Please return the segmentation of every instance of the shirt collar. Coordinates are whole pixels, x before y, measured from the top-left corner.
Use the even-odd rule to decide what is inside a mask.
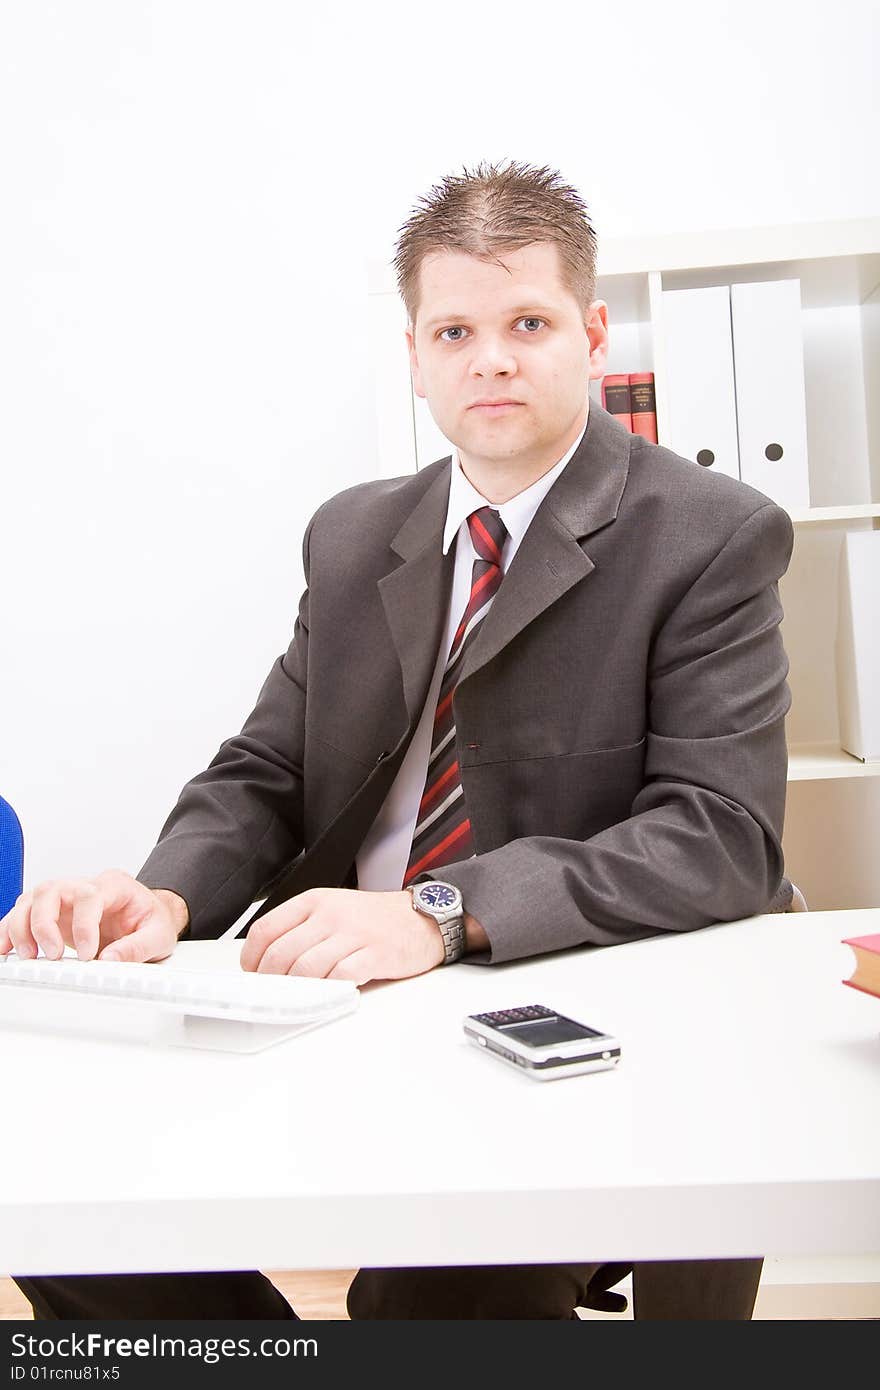
[[[452,450],[450,489],[443,541],[443,553],[447,554],[462,525],[473,511],[488,505],[498,511],[515,547],[521,541],[540,504],[582,441],[587,425],[586,420],[583,429],[568,451],[551,469],[535,482],[504,503],[490,503],[474,486],[462,470],[457,447]]]

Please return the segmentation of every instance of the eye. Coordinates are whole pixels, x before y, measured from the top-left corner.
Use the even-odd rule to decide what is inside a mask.
[[[537,325],[544,324],[547,322],[539,317],[523,317],[516,322]],[[441,331],[437,336],[443,340],[445,334],[453,332],[466,332],[461,325],[455,325]],[[463,341],[462,337],[454,339],[446,339],[446,341],[457,342]],[[535,336],[535,331],[530,330],[527,336]]]

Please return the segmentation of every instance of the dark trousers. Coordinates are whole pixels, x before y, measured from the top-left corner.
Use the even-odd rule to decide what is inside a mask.
[[[359,1270],[348,1292],[347,1307],[352,1319],[571,1319],[577,1306],[589,1306],[591,1279],[603,1287],[600,1265],[467,1266]],[[261,1273],[244,1271],[164,1274],[15,1277],[15,1282],[32,1304],[36,1319],[297,1319],[297,1314],[268,1278]],[[762,1259],[642,1262],[633,1266],[634,1318],[642,1320],[750,1320],[763,1264]]]

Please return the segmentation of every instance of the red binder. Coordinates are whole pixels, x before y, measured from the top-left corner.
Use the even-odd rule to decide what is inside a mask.
[[[629,374],[631,406],[632,432],[640,435],[652,443],[658,443],[655,397],[654,374],[650,372]]]
[[[628,374],[609,374],[602,379],[602,406],[629,431],[633,429],[630,390],[630,378]]]

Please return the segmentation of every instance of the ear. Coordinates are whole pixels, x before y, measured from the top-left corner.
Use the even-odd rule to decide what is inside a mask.
[[[426,399],[426,395],[422,385],[420,369],[415,344],[413,323],[409,323],[405,332],[414,392],[421,398]]]
[[[589,371],[589,379],[597,379],[605,376],[608,350],[608,310],[607,303],[597,299],[591,305],[585,322],[585,326],[590,344]]]

